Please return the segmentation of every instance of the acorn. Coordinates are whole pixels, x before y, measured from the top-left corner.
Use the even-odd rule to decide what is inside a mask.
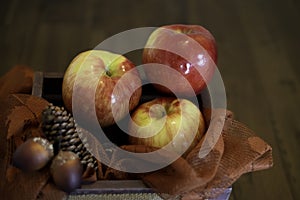
[[[68,193],[81,186],[81,179],[83,171],[83,168],[80,160],[78,156],[74,153],[70,151],[60,151],[54,158],[51,165],[50,170],[55,185],[64,191]]]
[[[33,171],[38,170],[42,168],[47,165],[47,163],[51,160],[54,155],[53,149],[53,145],[46,139],[40,137],[36,137],[27,140],[17,148],[13,155],[13,165],[20,169],[24,171]]]

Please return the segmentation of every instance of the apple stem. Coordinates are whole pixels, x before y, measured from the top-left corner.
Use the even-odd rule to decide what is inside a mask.
[[[159,118],[162,118],[166,116],[166,114],[165,110],[162,110],[160,113]]]
[[[111,77],[112,75],[110,71],[109,70],[105,70],[107,71],[105,72],[107,76]]]
[[[162,107],[152,107],[150,110],[150,116],[158,119],[163,118],[165,115],[166,117],[166,111],[163,107],[163,110]]]

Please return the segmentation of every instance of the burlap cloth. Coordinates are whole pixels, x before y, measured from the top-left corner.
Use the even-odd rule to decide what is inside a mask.
[[[198,153],[202,144],[200,142],[197,147],[190,152],[186,158],[180,158],[170,165],[160,170],[151,173],[131,175],[105,167],[100,165],[99,170],[95,173],[85,172],[83,179],[89,181],[94,181],[102,179],[120,179],[137,178],[143,180],[145,184],[152,188],[162,197],[166,199],[198,199],[213,198],[222,193],[225,189],[229,187],[242,175],[246,173],[269,168],[273,165],[272,154],[272,150],[270,146],[260,138],[250,129],[242,123],[235,120],[231,112],[227,111],[224,125],[221,136],[208,155],[201,159],[199,158]],[[30,93],[32,85],[33,74],[32,69],[18,65],[0,79],[0,174],[1,178],[0,185],[0,195],[1,199],[62,199],[67,197],[68,195],[55,187],[51,180],[48,167],[36,172],[30,173],[25,173],[12,166],[12,155],[16,148],[28,138],[42,135],[40,127],[40,118],[41,112],[48,103],[45,99],[33,96],[29,94],[16,94],[19,93]],[[214,116],[210,116],[211,112],[208,110],[204,110],[205,119],[211,119],[206,123],[218,124],[217,122],[223,117],[217,114],[222,112],[214,112]],[[129,151],[138,152],[145,152],[154,150],[148,147],[131,145],[121,147]],[[127,162],[115,155],[111,155],[112,162]]]

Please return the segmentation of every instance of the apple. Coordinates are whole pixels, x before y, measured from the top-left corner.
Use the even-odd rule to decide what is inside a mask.
[[[178,71],[189,82],[185,82],[193,87],[193,93],[199,94],[213,76],[216,67],[217,59],[217,51],[215,39],[209,31],[200,25],[191,25],[176,24],[172,25],[168,25],[157,28],[149,37],[145,46],[142,59],[144,64],[155,63],[166,65]],[[149,68],[144,70],[146,75],[151,82],[156,82],[163,79],[167,85],[174,85],[174,91],[176,94],[189,96],[194,95],[187,88],[184,82],[175,80],[168,70],[149,70]],[[161,85],[155,84],[155,87],[160,91],[168,94],[171,93],[170,89]]]
[[[186,99],[180,99],[169,97],[160,97],[142,104],[138,106],[131,116],[131,120],[129,123],[129,144],[144,145],[158,148],[162,148],[169,144],[170,146],[169,150],[180,155],[185,155],[198,144],[205,132],[205,124],[203,116],[198,107],[190,101]]]
[[[136,69],[134,64],[125,57],[111,52],[99,50],[90,50],[78,54],[72,61],[68,67],[64,75],[62,87],[62,96],[65,107],[70,111],[74,110],[72,103],[76,102],[76,108],[84,120],[85,119],[88,123],[95,115],[95,111],[99,123],[101,127],[109,126],[120,120],[128,114],[132,109],[136,107],[139,102],[142,90],[141,85],[141,80],[138,72]]]

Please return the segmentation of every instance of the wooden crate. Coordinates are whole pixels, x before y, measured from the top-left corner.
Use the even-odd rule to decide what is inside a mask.
[[[114,199],[119,198],[134,199],[161,199],[155,192],[152,188],[147,187],[141,180],[101,180],[91,184],[84,185],[70,194],[70,199],[83,199],[88,197],[90,199]],[[32,95],[38,96],[44,98],[55,105],[63,106],[62,94],[62,90],[63,74],[59,73],[51,73],[35,72],[34,78],[34,82],[32,91]],[[146,102],[159,96],[153,92],[155,92],[154,88],[150,85],[144,85],[143,88],[143,92],[140,103]],[[109,139],[118,145],[122,145],[122,142],[126,136],[124,133],[121,133],[121,138],[119,134],[118,137],[111,136]],[[224,193],[214,200],[228,200],[231,193],[232,188],[228,188]],[[113,127],[107,131],[118,129],[118,127]],[[199,96],[198,99],[199,103],[201,103],[201,99]]]

